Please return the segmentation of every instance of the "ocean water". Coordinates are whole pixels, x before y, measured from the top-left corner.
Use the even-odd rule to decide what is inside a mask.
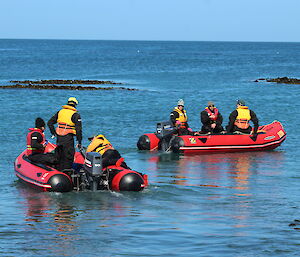
[[[10,80],[65,79],[94,79],[121,82],[137,91],[116,90],[106,91],[91,91],[0,89],[1,110],[0,115],[1,145],[2,153],[0,157],[0,256],[298,256],[300,232],[299,191],[300,181],[299,118],[299,85],[255,83],[254,79],[285,76],[300,78],[300,43],[193,42],[31,40],[0,40],[0,85],[8,85]],[[149,175],[150,186],[142,192],[91,192],[49,193],[34,191],[18,182],[14,174],[13,161],[24,148],[27,129],[33,126],[35,118],[39,116],[47,120],[62,106],[71,95],[79,100],[78,108],[83,120],[84,145],[88,144],[88,136],[103,133],[121,153],[130,167]],[[283,124],[287,132],[287,140],[275,151],[183,156],[154,152],[137,151],[136,142],[141,134],[154,131],[156,122],[167,120],[170,112],[180,97],[185,100],[190,126],[195,130],[200,128],[199,114],[209,100],[214,101],[222,114],[226,125],[230,112],[235,108],[235,100],[241,98],[257,113],[261,125],[277,120]],[[50,136],[47,129],[46,136]]]

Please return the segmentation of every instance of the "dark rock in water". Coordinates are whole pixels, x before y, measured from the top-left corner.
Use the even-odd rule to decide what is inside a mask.
[[[129,90],[133,91],[134,90],[138,90],[133,88],[119,87],[102,87],[84,86],[87,85],[101,85],[105,84],[112,85],[120,85],[124,83],[118,83],[111,81],[88,80],[36,80],[38,81],[25,80],[21,81],[13,80],[9,82],[12,83],[16,83],[13,85],[9,85],[5,86],[5,85],[0,86],[0,89],[16,88],[23,89],[47,89],[70,90],[110,90],[114,89]],[[54,85],[57,84],[59,85]]]
[[[300,230],[299,226],[300,224],[300,220],[296,219],[295,218],[294,222],[289,224],[289,227],[291,227],[296,230]]]
[[[258,78],[260,79],[257,79],[253,82],[257,82],[264,81],[267,79],[263,78]]]
[[[280,77],[276,78],[260,78],[254,81],[255,82],[271,82],[275,83],[292,84],[300,84],[300,79],[284,77]]]
[[[91,80],[63,80],[55,79],[53,80],[40,80],[36,81],[26,80],[22,81],[14,80],[10,81],[11,83],[24,84],[82,84],[86,85],[95,84],[123,84],[111,81],[107,81]]]
[[[284,77],[280,77],[282,78],[278,77],[280,78],[268,79],[265,81],[270,82],[283,83],[288,84],[300,84],[300,79],[292,78]]]
[[[14,85],[0,86],[0,89],[10,89],[14,88],[23,89],[45,89],[64,90],[110,90],[117,89],[134,91],[139,89],[120,87],[102,87],[82,86],[68,86],[46,85],[34,85],[30,84],[26,85],[22,84],[16,84]]]

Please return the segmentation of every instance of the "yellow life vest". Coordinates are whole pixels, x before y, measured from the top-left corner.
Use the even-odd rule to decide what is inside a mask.
[[[97,136],[93,138],[93,139],[87,148],[86,152],[97,152],[101,154],[102,155],[109,149],[114,149],[110,142],[105,138],[105,136],[100,134],[100,135]]]
[[[241,129],[246,129],[250,126],[249,122],[251,119],[250,111],[247,106],[240,106],[236,109],[238,113],[238,117],[237,115],[234,125]]]
[[[179,107],[175,107],[174,110],[175,111],[179,114],[179,117],[175,120],[181,122],[181,127],[185,127],[187,122],[187,117],[186,110],[183,109],[182,111],[177,108]]]
[[[56,132],[57,134],[62,136],[71,133],[75,135],[76,135],[75,125],[73,121],[71,119],[73,114],[77,112],[76,108],[73,107],[68,105],[65,105],[61,107],[64,108],[60,110],[58,114],[58,120],[57,118],[58,127],[56,128]]]

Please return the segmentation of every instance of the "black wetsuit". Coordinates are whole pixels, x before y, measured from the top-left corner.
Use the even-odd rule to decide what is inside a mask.
[[[74,143],[74,134],[70,133],[66,135],[62,136],[57,134],[55,130],[54,126],[57,122],[59,112],[57,112],[47,123],[49,127],[51,133],[57,137],[57,146],[61,146],[61,150],[59,152],[59,165],[58,169],[61,170],[67,169],[71,169],[74,161],[75,150]],[[76,134],[76,138],[79,144],[81,145],[82,139],[82,126],[80,114],[76,112],[72,115],[71,119],[72,121],[75,125]]]
[[[33,152],[32,154],[28,156],[28,159],[34,162],[40,163],[48,165],[53,165],[57,163],[57,159],[55,154],[53,153],[35,153]],[[33,132],[31,135],[31,140],[30,138],[31,144],[30,142],[31,147],[36,149],[39,150],[43,150],[45,145],[41,144],[43,141],[43,137],[40,132]]]
[[[247,129],[243,129],[239,128],[235,125],[234,124],[236,119],[238,115],[238,111],[236,110],[235,110],[230,114],[229,118],[229,122],[227,126],[226,127],[226,131],[229,132],[233,132],[238,131],[243,133],[250,134],[252,130],[252,128],[250,125]],[[259,123],[259,121],[254,111],[250,110],[249,109],[251,118],[250,120],[253,122],[254,126],[254,129],[253,134],[257,134]]]
[[[218,116],[216,122],[209,118],[209,116],[206,110],[203,110],[200,114],[200,118],[203,125],[201,129],[202,132],[205,133],[209,133],[207,132],[214,133],[219,133],[224,130],[222,126],[223,118],[220,112],[219,111]],[[215,123],[216,125],[215,129],[211,128],[211,124],[212,124]],[[214,111],[211,112],[214,113]]]
[[[107,168],[106,167],[111,165],[115,165],[117,161],[121,158],[122,158],[120,154],[117,150],[113,149],[107,149],[102,156],[102,162],[103,168]],[[127,169],[130,169],[124,161],[123,161],[120,166]]]
[[[178,128],[176,129],[179,136],[184,135],[193,135],[193,132],[192,132],[188,130],[189,126],[187,122],[185,123],[185,127]],[[176,128],[176,119],[180,118],[179,117],[179,113],[176,111],[172,111],[170,114],[170,119],[174,127]]]

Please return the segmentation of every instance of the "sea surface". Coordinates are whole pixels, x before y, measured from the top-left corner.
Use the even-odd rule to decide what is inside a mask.
[[[211,42],[123,41],[24,40],[0,40],[0,85],[8,85],[10,80],[69,79],[110,80],[123,83],[125,87],[139,89],[135,91],[120,90],[80,91],[16,89],[0,89],[1,110],[0,115],[1,146],[0,165],[0,256],[237,256],[298,256],[300,247],[300,150],[299,146],[300,94],[300,85],[290,85],[252,82],[257,78],[290,77],[300,78],[300,43]],[[59,193],[34,191],[17,181],[14,171],[13,162],[26,145],[25,139],[28,128],[33,127],[35,118],[42,117],[47,121],[66,101],[69,96],[75,96],[79,101],[78,108],[83,121],[84,146],[88,144],[88,136],[103,133],[119,151],[132,169],[148,174],[150,186],[142,192],[81,192]],[[184,99],[190,125],[195,131],[200,129],[199,114],[209,101],[214,101],[223,116],[225,126],[238,98],[244,99],[249,107],[257,113],[261,126],[278,119],[284,126],[287,133],[287,140],[275,151],[181,156],[157,152],[137,151],[136,142],[143,133],[154,132],[157,122],[168,120],[169,114],[180,98]],[[49,129],[45,135],[50,138]]]

